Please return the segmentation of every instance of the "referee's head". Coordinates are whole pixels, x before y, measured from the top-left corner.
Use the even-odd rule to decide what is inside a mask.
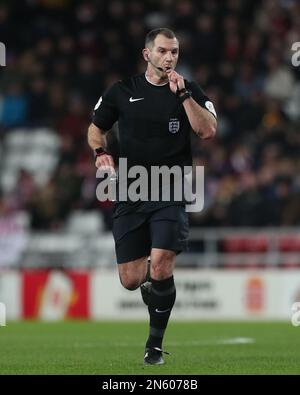
[[[143,54],[144,58],[148,63],[148,68],[153,70],[157,74],[165,74],[167,69],[175,69],[178,60],[179,50],[179,44],[174,32],[167,28],[159,28],[152,30],[146,35],[145,42],[145,47],[143,50]]]
[[[178,41],[176,38],[175,33],[171,30],[167,28],[158,28],[152,30],[146,35],[145,42],[145,47],[150,49],[153,47],[154,43],[155,40],[158,35],[161,35],[169,39],[175,39]]]

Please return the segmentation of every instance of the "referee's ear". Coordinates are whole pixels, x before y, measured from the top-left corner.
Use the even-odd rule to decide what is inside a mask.
[[[142,51],[143,56],[145,61],[149,62],[149,50],[148,48],[144,48]]]

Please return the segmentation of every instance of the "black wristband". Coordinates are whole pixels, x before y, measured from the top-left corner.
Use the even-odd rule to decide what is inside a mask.
[[[192,92],[188,90],[186,90],[186,91],[183,95],[179,97],[180,102],[182,103],[187,99],[192,97]]]
[[[101,147],[97,148],[94,151],[94,158],[96,161],[96,158],[101,156],[105,154],[107,154],[107,152]]]
[[[179,95],[188,91],[187,90],[186,88],[181,88],[183,89],[177,89],[176,94],[177,96],[181,96]]]

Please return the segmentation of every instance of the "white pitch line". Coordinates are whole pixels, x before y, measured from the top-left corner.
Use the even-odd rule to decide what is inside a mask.
[[[237,338],[220,339],[218,340],[216,339],[208,341],[199,341],[177,342],[168,342],[168,345],[173,346],[204,346],[221,345],[225,345],[246,344],[251,344],[255,343],[255,339],[251,338],[243,337],[235,337]]]
[[[222,345],[227,344],[229,345],[234,344],[248,344],[255,343],[255,339],[246,337],[235,337],[237,338],[233,338],[221,340],[217,343]]]
[[[218,340],[216,339],[208,341],[200,341],[202,340],[176,342],[172,341],[168,341],[168,346],[180,347],[197,346],[202,346],[225,345],[251,344],[255,343],[255,339],[247,337],[236,337],[234,338],[220,339]],[[100,342],[83,343],[75,343],[73,347],[86,348],[108,347],[108,343],[103,344],[100,339]],[[144,345],[143,343],[131,342],[115,342],[110,346],[115,347],[143,347]]]

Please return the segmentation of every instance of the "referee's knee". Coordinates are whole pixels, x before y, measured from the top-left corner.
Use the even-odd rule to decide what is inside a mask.
[[[175,257],[176,255],[174,252],[165,250],[161,250],[159,251],[155,251],[151,256],[151,277],[154,279],[158,280],[162,280],[170,277],[173,273],[175,261]]]
[[[140,287],[140,281],[135,278],[132,278],[128,276],[120,276],[120,281],[122,285],[125,289],[133,291]]]

